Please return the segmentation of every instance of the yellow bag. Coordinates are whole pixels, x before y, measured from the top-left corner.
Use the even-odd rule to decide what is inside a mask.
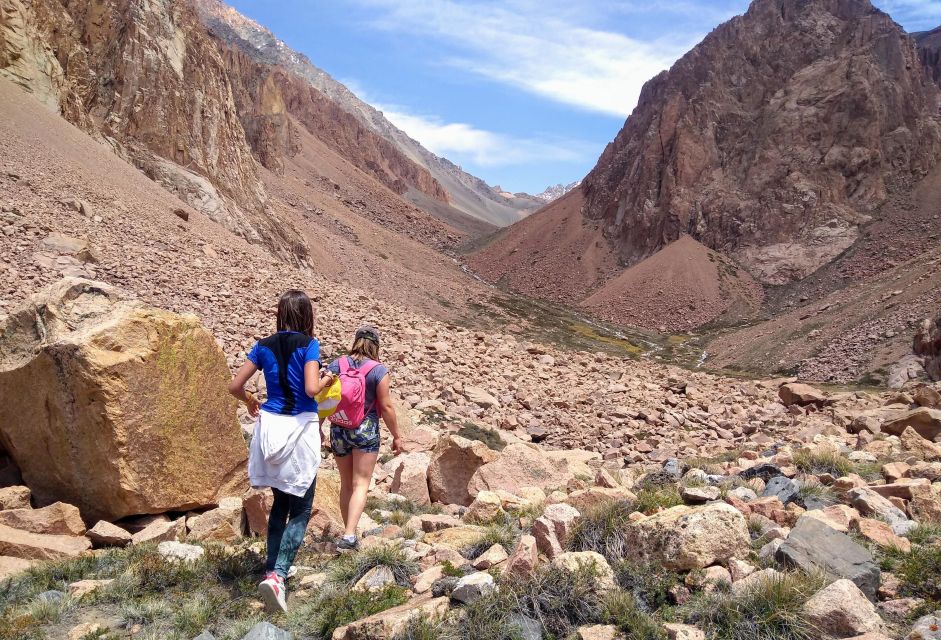
[[[321,423],[332,415],[336,410],[341,399],[341,393],[342,389],[339,377],[335,377],[334,381],[329,387],[322,390],[314,397],[318,404],[318,415]]]

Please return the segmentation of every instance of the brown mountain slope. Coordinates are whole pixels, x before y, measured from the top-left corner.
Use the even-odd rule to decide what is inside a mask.
[[[890,188],[927,174],[941,153],[941,122],[938,117],[939,89],[925,71],[914,43],[889,16],[872,7],[868,0],[755,0],[746,14],[723,24],[669,70],[646,83],[637,108],[583,183],[587,216],[601,221],[617,252],[629,263],[645,258],[685,232],[710,247],[733,255],[763,282],[781,284],[805,277],[852,245],[869,213],[884,202]]]

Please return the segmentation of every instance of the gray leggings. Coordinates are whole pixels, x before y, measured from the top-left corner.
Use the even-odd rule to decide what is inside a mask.
[[[294,496],[273,488],[274,501],[268,521],[266,572],[274,571],[283,578],[286,576],[304,539],[311,514],[316,484],[316,477],[303,497]]]

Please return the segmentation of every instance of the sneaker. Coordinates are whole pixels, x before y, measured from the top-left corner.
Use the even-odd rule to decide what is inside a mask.
[[[268,572],[265,577],[258,587],[259,594],[265,604],[266,610],[270,613],[279,612],[287,612],[286,594],[286,590],[283,579],[274,572]]]
[[[342,537],[337,541],[336,546],[337,550],[341,552],[348,551],[354,551],[359,549],[359,543],[357,538],[353,538],[353,541],[349,540],[345,537]]]

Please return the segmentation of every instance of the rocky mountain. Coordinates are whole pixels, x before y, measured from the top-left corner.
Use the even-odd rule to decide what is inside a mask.
[[[570,191],[580,186],[581,182],[580,180],[564,185],[560,183],[546,188],[543,192],[535,195],[534,197],[548,203],[558,199],[566,194]]]
[[[357,122],[370,133],[381,138],[395,150],[383,149],[386,155],[401,155],[428,172],[437,185],[434,194],[411,179],[404,182],[415,190],[406,195],[422,207],[426,201],[421,194],[441,199],[460,211],[494,225],[503,226],[514,222],[537,207],[532,201],[502,195],[478,178],[467,173],[446,159],[436,156],[395,126],[378,110],[359,98],[345,86],[317,67],[305,56],[291,49],[267,29],[240,14],[219,0],[193,0],[201,18],[215,36],[228,45],[240,50],[255,62],[281,68],[307,83],[343,113],[342,118],[349,118]]]
[[[888,15],[872,7],[867,0],[835,1],[756,0],[745,14],[721,26],[671,68],[645,85],[638,106],[583,183],[586,217],[599,220],[622,258],[630,263],[641,260],[686,233],[710,247],[733,255],[764,283],[781,284],[801,279],[836,257],[858,239],[859,228],[886,199],[890,188],[922,177],[936,164],[941,148],[941,121],[938,116],[939,88],[925,72],[914,42]]]
[[[866,0],[755,0],[746,13],[718,27],[679,61],[645,85],[636,108],[579,188],[502,234],[468,260],[484,278],[523,292],[583,307],[606,319],[662,330],[688,329],[708,323],[726,325],[764,317],[772,321],[721,339],[713,348],[721,365],[769,371],[799,371],[807,376],[846,380],[882,368],[911,349],[912,323],[926,316],[940,282],[920,269],[937,249],[937,166],[941,153],[941,124],[936,31],[912,36]],[[644,266],[666,248],[689,268],[700,286],[690,288],[679,270]],[[787,339],[818,311],[806,308],[823,298],[832,310],[806,340]],[[879,300],[895,291],[900,300],[889,308]],[[789,351],[773,361],[767,355]]]

